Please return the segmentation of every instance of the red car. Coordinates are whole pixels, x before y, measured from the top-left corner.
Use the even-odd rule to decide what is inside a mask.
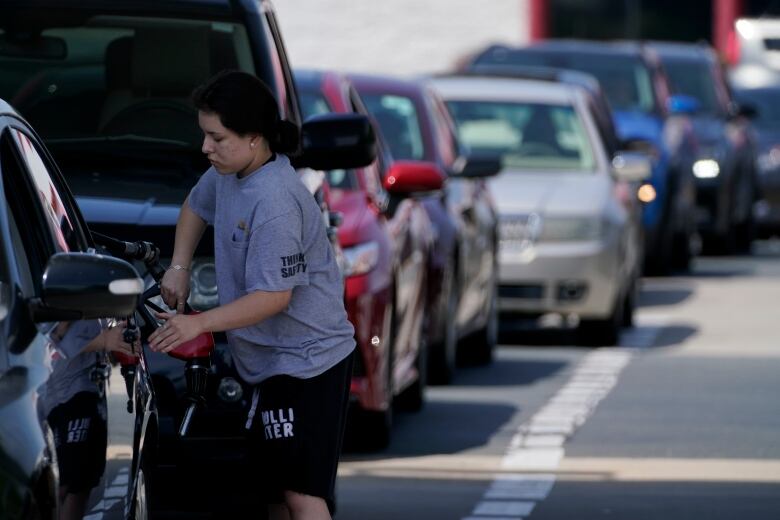
[[[412,194],[441,190],[444,174],[432,163],[393,160],[379,135],[377,160],[364,169],[328,171],[331,208],[343,214],[343,221],[338,229],[338,237],[344,253],[345,298],[348,315],[355,328],[358,348],[351,389],[355,405],[349,423],[350,431],[361,445],[375,448],[382,447],[389,441],[394,397],[408,409],[420,409],[424,400],[426,350],[424,324],[429,256],[434,238],[432,225],[423,206]],[[348,80],[339,74],[330,72],[295,71],[295,75],[304,117],[330,112],[345,113],[366,112]]]
[[[498,223],[495,205],[487,187],[486,178],[499,172],[501,163],[494,158],[481,158],[469,156],[456,137],[454,124],[444,103],[433,90],[421,83],[380,76],[350,76],[352,82],[386,139],[392,155],[397,159],[427,161],[445,172],[448,177],[443,191],[423,199],[423,204],[434,226],[436,238],[429,268],[428,304],[426,308],[429,352],[429,381],[437,383],[450,383],[458,355],[470,361],[487,362],[491,360],[498,333],[498,320],[496,303]]]

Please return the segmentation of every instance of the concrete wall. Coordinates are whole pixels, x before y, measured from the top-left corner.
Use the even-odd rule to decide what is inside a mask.
[[[327,69],[358,72],[389,73],[402,76],[449,70],[458,58],[494,42],[521,44],[528,41],[528,0],[273,0],[290,59],[293,67]]]

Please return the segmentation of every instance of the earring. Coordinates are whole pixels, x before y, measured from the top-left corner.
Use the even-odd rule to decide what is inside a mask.
[[[250,144],[250,147],[254,147],[255,145],[254,141],[253,143],[252,141]]]

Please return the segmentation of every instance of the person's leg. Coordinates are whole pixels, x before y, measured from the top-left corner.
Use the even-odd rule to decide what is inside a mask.
[[[285,491],[285,501],[290,514],[290,520],[331,520],[331,516],[326,501],[322,498],[303,494],[292,491]]]

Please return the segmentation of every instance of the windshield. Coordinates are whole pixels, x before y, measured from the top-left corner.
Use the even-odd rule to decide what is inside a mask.
[[[398,160],[424,160],[425,152],[418,114],[413,101],[407,97],[393,95],[361,94],[362,99],[374,119],[380,127],[383,139],[387,144],[393,157]]]
[[[518,169],[593,172],[595,168],[594,155],[585,130],[574,109],[570,106],[508,102],[478,101],[448,101],[447,105],[454,117],[460,138],[476,154],[501,155],[505,166]]]
[[[696,98],[701,105],[701,111],[712,114],[721,114],[720,106],[712,75],[707,63],[689,60],[668,60],[663,63],[670,83],[672,92],[676,94],[683,94]]]
[[[317,115],[329,113],[333,111],[324,95],[317,91],[313,92],[303,87],[298,86],[299,99],[303,117],[305,119]],[[328,183],[331,188],[349,190],[355,190],[359,189],[359,184],[356,172],[352,170],[337,169],[326,172]]]
[[[200,150],[202,135],[197,124],[197,112],[189,101],[192,89],[222,69],[238,69],[255,72],[247,33],[241,25],[216,21],[118,16],[95,16],[78,19],[72,15],[47,9],[38,14],[24,13],[24,23],[0,30],[0,97],[8,101],[28,120],[55,151],[59,145],[99,151],[101,147],[136,147],[150,141],[157,146]],[[18,14],[7,8],[0,8],[0,18],[13,19]]]
[[[575,53],[568,54],[521,51],[516,51],[505,54],[489,54],[479,58],[478,63],[489,63],[534,66],[544,66],[571,69],[592,74],[600,83],[613,109],[618,110],[636,110],[647,113],[655,112],[657,108],[649,72],[638,57],[618,55]]]

